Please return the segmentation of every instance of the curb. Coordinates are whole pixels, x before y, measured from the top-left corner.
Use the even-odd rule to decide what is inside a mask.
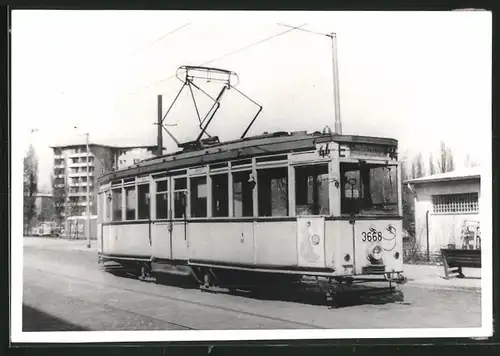
[[[403,286],[418,287],[431,289],[444,290],[456,290],[481,291],[481,286],[465,286],[449,285],[437,284],[415,281],[417,280],[408,280],[408,282]]]

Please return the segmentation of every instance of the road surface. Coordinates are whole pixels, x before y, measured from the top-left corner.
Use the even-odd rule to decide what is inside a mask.
[[[363,328],[392,328],[477,327],[481,325],[480,293],[473,290],[442,290],[421,286],[406,285],[400,288],[405,302],[394,302],[393,298],[383,296],[360,301],[342,308],[332,308],[324,302],[318,303],[316,299],[296,300],[292,298],[258,297],[203,292],[198,289],[176,283],[164,284],[149,283],[130,278],[114,276],[101,270],[94,252],[67,249],[48,249],[32,243],[24,246],[23,297],[23,331],[97,330],[177,330],[280,329],[321,328],[340,329]]]

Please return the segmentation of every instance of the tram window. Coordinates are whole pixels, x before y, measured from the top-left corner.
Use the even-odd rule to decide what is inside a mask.
[[[364,164],[359,165],[350,163],[346,163],[341,165],[342,184],[343,188],[341,206],[341,210],[342,214],[359,213],[376,215],[391,214],[396,214],[398,210],[397,169],[395,166]]]
[[[228,217],[229,213],[228,180],[228,174],[219,174],[211,176],[212,182],[212,215],[215,217]]]
[[[106,196],[104,193],[99,193],[98,197],[97,210],[97,216],[99,220],[98,222],[102,222],[104,220],[104,216],[103,212],[104,208],[104,204]]]
[[[284,167],[285,168],[262,169],[258,171],[258,178],[257,182],[258,192],[258,205],[259,216],[288,216],[288,168]]]
[[[177,190],[187,189],[187,180],[184,178],[180,178],[182,179],[175,179],[174,184],[174,189]]]
[[[138,185],[138,219],[149,219],[150,213],[150,208],[149,189],[149,185],[145,184],[140,184],[142,185]]]
[[[111,194],[108,190],[104,195],[104,203],[106,207],[105,210],[105,221],[110,221],[111,219],[112,201],[110,194]]]
[[[191,190],[190,194],[191,198],[191,217],[207,217],[207,182],[206,177],[197,177],[195,178],[191,178]]]
[[[112,199],[113,217],[113,221],[121,221],[122,219],[122,188],[112,189]]]
[[[376,166],[374,165],[366,167],[369,173],[367,174],[369,190],[369,198],[363,208],[368,212],[379,212],[397,214],[398,210],[398,200],[397,177],[397,170],[396,166]]]
[[[136,202],[137,204],[136,197],[136,193],[135,186],[130,186],[132,187],[125,187],[126,211],[126,215],[125,219],[128,220],[135,220]]]
[[[322,165],[313,165],[296,167],[295,172],[296,211],[296,215],[329,215],[329,191],[328,168],[327,164]]]
[[[165,181],[160,181],[156,182],[156,219],[164,219],[168,218],[168,180],[163,180]]]
[[[253,187],[249,180],[250,174],[251,176],[251,171],[245,171],[241,172],[237,172],[233,173],[233,211],[234,217],[244,217],[253,216]]]
[[[187,203],[186,199],[186,195],[187,179],[185,178],[179,178],[174,180],[174,205],[173,214],[174,218],[184,218],[186,214]]]

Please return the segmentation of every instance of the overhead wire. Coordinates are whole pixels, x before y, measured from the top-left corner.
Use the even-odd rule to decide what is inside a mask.
[[[142,46],[133,53],[133,55],[136,55],[143,50],[149,47],[150,47],[156,43],[159,42],[173,34],[190,25],[192,23],[187,23],[185,24],[180,26],[166,33],[152,41]]]
[[[288,30],[282,31],[258,41],[249,44],[215,58],[211,59],[199,65],[201,66],[205,66],[212,63],[240,52],[261,44],[275,38],[283,35],[290,32],[302,28],[308,24],[303,24],[297,27],[289,28]],[[154,86],[159,84],[171,80],[177,76],[174,74],[170,76],[159,80],[145,86],[139,88],[124,95],[131,95],[136,93],[142,90],[146,90]]]
[[[277,23],[277,25],[287,27],[294,29],[296,29],[304,32],[308,32],[313,34],[322,35],[328,37],[332,36],[330,34],[322,33],[305,29],[281,23]]]

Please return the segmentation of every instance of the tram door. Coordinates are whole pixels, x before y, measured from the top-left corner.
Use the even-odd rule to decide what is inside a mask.
[[[186,260],[188,256],[187,225],[187,201],[188,197],[187,192],[187,177],[170,177],[170,185],[172,188],[171,203],[169,212],[171,224],[169,229],[170,251],[171,259],[176,260]]]

